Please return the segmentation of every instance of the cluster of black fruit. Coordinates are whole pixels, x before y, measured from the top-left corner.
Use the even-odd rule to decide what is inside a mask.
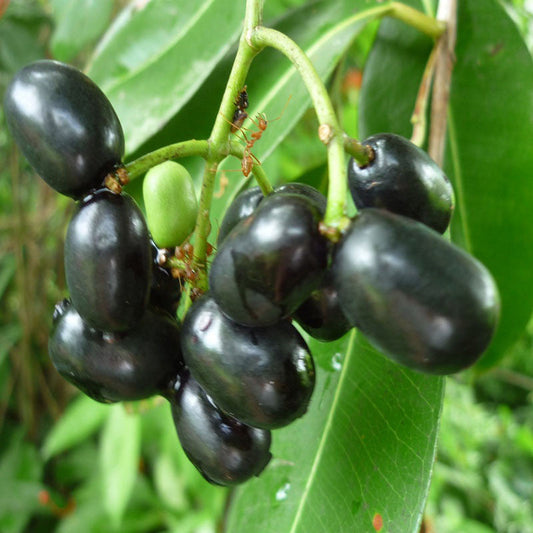
[[[65,269],[70,298],[56,305],[53,319],[54,325],[49,344],[49,353],[53,363],[61,375],[95,400],[106,403],[144,399],[159,394],[169,399],[179,438],[185,451],[197,468],[212,482],[226,485],[240,482],[261,471],[270,458],[268,432],[249,427],[220,411],[201,387],[190,377],[182,357],[180,325],[176,319],[176,311],[181,293],[180,283],[166,269],[159,266],[159,251],[152,240],[142,213],[132,198],[116,189],[105,187],[110,175],[120,181],[124,142],[123,131],[112,106],[97,86],[77,69],[55,61],[38,61],[20,70],[8,86],[4,103],[5,113],[11,133],[27,159],[41,177],[57,191],[78,201],[68,228],[65,243]]]
[[[221,223],[217,253],[209,271],[209,292],[194,302],[180,327],[175,317],[180,285],[158,263],[159,250],[152,242],[142,214],[130,196],[101,186],[107,177],[119,174],[124,145],[120,123],[105,96],[87,77],[69,66],[45,60],[22,69],[9,86],[5,102],[6,117],[13,135],[32,166],[51,186],[79,202],[68,229],[65,247],[66,276],[71,299],[57,306],[49,349],[52,361],[61,374],[94,399],[106,402],[140,399],[159,394],[169,399],[178,436],[187,456],[211,483],[236,484],[262,472],[270,458],[271,431],[290,423],[306,412],[316,380],[313,360],[308,347],[292,321],[319,340],[332,341],[356,326],[386,355],[405,366],[427,373],[446,374],[463,370],[478,359],[490,342],[499,314],[499,297],[492,277],[479,262],[443,238],[453,210],[453,191],[447,178],[427,154],[403,138],[387,133],[366,139],[373,158],[364,168],[351,159],[348,169],[350,189],[359,212],[334,245],[322,229],[327,199],[312,187],[301,184],[283,185],[266,197],[255,187],[237,196]]]

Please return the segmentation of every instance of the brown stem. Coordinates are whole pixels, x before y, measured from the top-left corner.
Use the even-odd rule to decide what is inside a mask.
[[[427,123],[426,122],[426,114],[432,80],[435,70],[435,62],[438,43],[435,44],[428,59],[420,85],[411,120],[413,127],[411,141],[418,146],[422,146],[425,140]]]
[[[457,0],[440,0],[437,14],[437,18],[447,23],[445,31],[439,39],[436,54],[436,62],[431,113],[431,121],[428,150],[429,155],[442,167],[443,162],[446,137],[447,114],[452,73],[455,60],[454,52],[456,39],[457,21]]]

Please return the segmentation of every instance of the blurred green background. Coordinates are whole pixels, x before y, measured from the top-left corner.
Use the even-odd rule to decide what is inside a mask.
[[[48,359],[47,344],[54,304],[66,295],[63,267],[63,237],[73,204],[36,178],[11,141],[0,109],[0,418],[0,532],[138,532],[165,531],[206,533],[222,530],[231,491],[207,484],[185,457],[180,448],[166,403],[159,399],[128,405],[102,406],[80,395],[58,375]],[[533,324],[497,368],[475,378],[468,373],[448,379],[434,475],[423,524],[424,532],[443,533],[533,532]],[[0,97],[14,72],[33,59],[50,57],[70,62],[83,68],[100,37],[127,1],[0,0]],[[355,124],[359,65],[363,65],[373,34],[371,30],[359,40],[350,76],[331,83],[346,83],[339,106],[346,124]],[[531,50],[533,46],[533,1],[517,0],[506,3]],[[279,150],[277,163],[288,176],[302,174],[293,153],[302,151],[297,132]],[[277,1],[267,13],[273,19],[282,10],[303,2]],[[306,115],[298,128],[306,130]]]

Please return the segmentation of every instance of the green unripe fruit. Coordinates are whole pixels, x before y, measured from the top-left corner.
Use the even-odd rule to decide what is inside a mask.
[[[180,245],[194,230],[198,209],[198,205],[192,179],[186,168],[174,161],[168,161],[151,168],[146,174],[143,184],[143,194],[146,212],[147,224],[155,243],[161,248],[169,248]]]

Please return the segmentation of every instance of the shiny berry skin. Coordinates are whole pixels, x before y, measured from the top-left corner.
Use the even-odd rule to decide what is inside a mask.
[[[240,324],[252,326],[262,326],[271,325],[292,314],[319,284],[328,264],[328,241],[320,234],[318,226],[323,215],[313,201],[299,194],[273,194],[264,199],[252,215],[237,224],[219,247],[211,268],[209,280],[212,295],[226,315]]]
[[[41,60],[28,65],[20,70],[14,77],[7,88],[4,100],[4,108],[8,126],[18,146],[35,171],[56,191],[74,198],[81,198],[92,189],[100,186],[107,173],[120,163],[124,153],[124,136],[119,120],[106,96],[87,76],[70,65],[50,60]]]
[[[182,350],[185,361],[192,374],[222,410],[249,425],[266,429],[272,429],[285,426],[306,412],[315,383],[315,372],[313,360],[305,341],[293,326],[286,320],[270,327],[249,327],[238,325],[223,314],[211,297],[205,296],[195,302],[185,317],[182,330]]]
[[[198,210],[198,206],[192,178],[186,168],[173,161],[167,161],[153,167],[147,172],[143,182],[143,194],[147,223],[154,242],[161,248],[170,248],[181,245],[184,240],[191,234],[195,227]]]
[[[427,153],[404,137],[389,133],[382,133],[370,137],[362,143],[373,148],[374,158],[368,165],[361,167],[352,157],[348,165],[348,182],[355,205],[359,209],[372,207],[384,209],[419,221],[441,233],[447,229],[453,212],[454,198],[452,186],[446,175]]]
[[[210,483],[225,486],[237,485],[262,472],[271,459],[270,447],[271,441],[270,431],[250,427],[222,412],[191,375],[185,375],[175,398],[171,398],[171,410],[178,437],[185,453],[193,464]]]
[[[216,244],[220,244],[234,227],[242,220],[251,215],[263,199],[264,195],[259,187],[253,187],[238,194],[227,210],[220,226]]]
[[[291,182],[277,187],[275,189],[275,194],[296,194],[304,196],[313,201],[318,208],[322,215],[325,213],[327,201],[325,196],[312,186],[307,184],[295,182]]]
[[[328,342],[338,339],[347,333],[352,327],[342,310],[339,303],[338,293],[333,284],[329,271],[324,278],[321,285],[303,302],[293,315],[293,319],[310,335],[317,340]]]
[[[253,187],[242,192],[236,197],[226,212],[220,226],[217,242],[219,245],[231,230],[242,220],[251,215],[265,197],[259,187]],[[276,187],[274,194],[280,193],[299,194],[305,196],[314,201],[324,215],[326,208],[326,199],[318,190],[311,186],[306,184],[294,182]]]
[[[383,210],[365,209],[357,216],[336,248],[332,268],[334,283],[338,291],[340,304],[347,318],[378,348],[395,361],[413,369],[429,374],[449,374],[465,369],[476,361],[488,346],[497,325],[500,306],[498,291],[492,276],[480,262],[421,223]]]
[[[123,331],[131,328],[139,321],[148,302],[151,281],[152,261],[149,235],[143,215],[131,197],[125,194],[118,195],[104,189],[97,192],[84,202],[80,203],[69,224],[65,244],[65,271],[67,283],[73,304],[83,318],[90,326],[103,331]]]
[[[180,334],[177,322],[165,314],[148,309],[141,320],[134,329],[124,334],[105,334],[88,326],[82,319],[74,307],[63,303],[56,310],[53,329],[49,342],[49,354],[54,365],[62,376],[96,401],[107,403],[122,401],[131,401],[147,398],[157,394],[166,394],[173,380],[183,367],[180,345]]]

